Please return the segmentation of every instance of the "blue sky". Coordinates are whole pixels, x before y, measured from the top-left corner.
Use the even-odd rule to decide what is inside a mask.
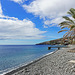
[[[75,8],[75,0],[65,0],[67,1],[63,0],[0,0],[0,45],[25,45],[34,44],[42,42],[51,40],[56,39],[63,37],[64,32],[59,34],[58,33],[59,29],[60,31],[60,26],[59,28],[58,24],[63,21],[62,16],[67,15],[67,11],[71,8]]]

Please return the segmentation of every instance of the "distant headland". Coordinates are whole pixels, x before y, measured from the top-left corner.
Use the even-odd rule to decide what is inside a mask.
[[[58,39],[52,40],[39,43],[35,44],[38,45],[62,45],[71,44],[71,39],[68,39],[68,38],[64,40],[62,39],[64,38],[60,38]]]

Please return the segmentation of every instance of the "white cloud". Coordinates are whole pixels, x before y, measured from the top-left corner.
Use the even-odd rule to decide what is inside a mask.
[[[0,6],[0,12],[1,10],[0,15],[0,39],[40,39],[44,37],[45,36],[41,35],[47,31],[41,31],[37,28],[36,28],[34,23],[31,21],[26,19],[20,20],[19,19],[14,17],[4,16],[2,13],[1,4]]]
[[[20,4],[21,3],[25,2],[23,1],[28,1],[26,0],[10,0]]]
[[[4,36],[6,40],[7,39],[39,39],[44,37],[40,35],[43,33],[45,33],[45,31],[40,31],[39,29],[35,28],[34,22],[33,24],[30,20],[23,19],[25,20],[18,20],[4,19],[0,19],[0,35],[1,37]]]
[[[59,25],[57,25],[63,21],[64,21],[66,20],[61,17],[56,17],[58,18],[55,18],[51,20],[45,20],[44,22],[44,26],[43,24],[44,28],[46,28],[55,26],[59,27]]]
[[[44,21],[49,20],[50,22],[49,23],[48,22],[43,22],[47,24],[48,23],[48,24],[55,23],[57,24],[60,23],[61,17],[67,14],[67,11],[69,11],[70,8],[75,8],[75,0],[35,0],[31,2],[29,5],[24,4],[23,7],[25,10],[27,10],[27,12],[32,13],[35,15],[39,16],[39,17],[44,19]],[[50,20],[49,19],[50,19]]]

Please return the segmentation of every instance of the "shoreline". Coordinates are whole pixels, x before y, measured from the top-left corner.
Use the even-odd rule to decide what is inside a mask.
[[[28,64],[26,64],[18,68],[16,68],[13,70],[7,72],[3,74],[0,75],[48,75],[46,74],[51,75],[70,75],[69,73],[71,72],[65,72],[65,73],[66,74],[62,74],[64,73],[63,71],[65,70],[64,66],[65,67],[68,69],[71,67],[68,62],[69,61],[71,60],[69,59],[74,59],[75,54],[74,53],[72,54],[68,52],[69,53],[66,53],[68,49],[69,50],[73,48],[74,48],[75,48],[75,47],[74,47],[75,45],[74,46],[69,46],[71,47],[69,48],[62,48],[59,50],[57,50],[53,52],[49,53],[34,61],[32,61]],[[61,71],[59,70],[62,69]],[[74,74],[70,74],[72,75]],[[67,67],[66,66],[67,64]]]
[[[48,53],[32,61],[29,61],[31,62],[24,64],[26,63],[21,64],[18,66],[17,66],[4,70],[5,72],[6,70],[8,71],[1,74],[0,75],[6,75],[11,72],[20,68],[26,67],[42,59],[46,57],[51,54],[55,53],[57,50],[57,48],[55,51]]]

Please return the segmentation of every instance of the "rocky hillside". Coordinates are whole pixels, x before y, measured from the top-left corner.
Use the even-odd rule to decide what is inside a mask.
[[[59,38],[61,39],[57,39],[53,40],[40,43],[39,43],[35,45],[54,45],[59,44],[63,44],[63,39],[64,38]],[[67,40],[64,44],[69,44],[69,42]]]

